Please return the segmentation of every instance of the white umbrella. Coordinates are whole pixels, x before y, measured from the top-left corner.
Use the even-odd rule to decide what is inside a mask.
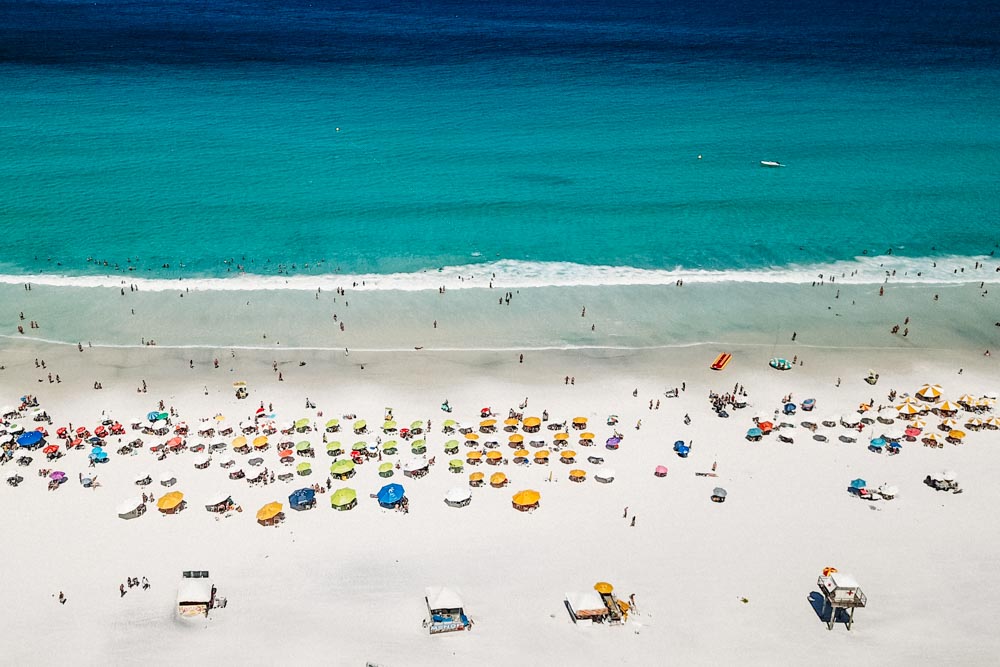
[[[206,454],[195,456],[194,461],[194,465],[196,466],[208,464],[211,458]]]
[[[612,469],[607,467],[602,467],[594,475],[595,479],[599,480],[612,481],[615,477],[616,472]]]
[[[146,480],[150,480],[151,478],[148,472],[143,471],[136,475],[135,480],[136,484],[145,482]]]
[[[130,497],[122,502],[117,509],[117,514],[120,516],[127,515],[133,513],[136,509],[144,504],[140,497]]]
[[[231,499],[231,493],[223,491],[217,491],[209,496],[205,506],[213,506],[218,505],[226,501]]]
[[[167,484],[172,481],[176,481],[176,477],[173,473],[168,471],[161,474],[159,477],[161,484]]]
[[[449,503],[458,504],[471,499],[471,488],[467,487],[453,487],[445,494],[445,500]]]
[[[6,444],[12,441],[13,439],[13,435],[8,433],[5,434],[1,436],[0,437],[0,444]]]
[[[428,467],[428,463],[426,459],[418,458],[411,458],[403,464],[403,472],[411,472]]]
[[[894,496],[898,495],[898,488],[895,486],[882,484],[878,489],[879,493],[884,496]]]

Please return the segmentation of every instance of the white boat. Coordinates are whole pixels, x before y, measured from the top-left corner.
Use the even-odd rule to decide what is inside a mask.
[[[786,166],[776,161],[762,160],[759,164],[764,167],[768,167],[772,168],[777,167],[781,167]]]

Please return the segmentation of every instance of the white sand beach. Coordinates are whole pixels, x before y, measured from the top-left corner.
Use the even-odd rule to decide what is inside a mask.
[[[601,664],[838,664],[859,658],[881,664],[993,664],[1000,642],[987,623],[1000,606],[990,583],[1000,537],[993,526],[1000,488],[994,481],[1000,430],[965,428],[967,420],[998,415],[995,406],[956,411],[963,444],[947,444],[936,413],[897,456],[869,451],[869,440],[909,422],[875,423],[859,432],[837,425],[823,443],[802,423],[839,415],[860,419],[859,404],[894,406],[926,384],[940,384],[943,401],[994,396],[1000,388],[997,359],[983,352],[998,342],[995,295],[983,296],[977,283],[941,286],[852,286],[768,285],[519,290],[508,307],[487,289],[440,293],[347,292],[348,308],[327,293],[132,293],[110,288],[0,288],[2,405],[32,394],[51,418],[48,441],[64,447],[55,430],[64,425],[95,427],[108,414],[126,426],[126,434],[107,438],[108,462],[89,468],[87,446],[50,463],[38,450],[29,466],[6,462],[0,473],[24,476],[16,487],[0,483],[7,567],[0,647],[8,664],[47,664],[70,657],[80,664],[175,664],[182,661],[264,665],[309,660],[338,665]],[[580,447],[569,429],[576,464],[516,465],[504,430],[490,437],[511,463],[447,469],[453,456],[445,453],[444,419],[477,430],[485,406],[502,422],[510,410],[559,422],[585,417],[595,445]],[[376,444],[387,407],[400,426],[428,420],[427,455],[436,459],[425,478],[379,477],[377,458],[364,462],[344,485],[357,489],[358,505],[348,512],[330,508],[324,424],[335,417],[343,429],[326,439]],[[219,465],[230,456],[243,466],[250,456],[217,451],[207,469],[195,469],[191,446],[234,439],[196,436],[200,420],[222,415],[233,425],[253,418],[262,403],[280,429],[306,417],[319,431],[272,437],[262,465],[281,475],[310,460],[314,474],[252,487]],[[849,632],[841,622],[830,632],[813,605],[824,566],[854,575],[868,599]],[[574,624],[563,602],[566,592],[587,591],[598,581],[611,582],[622,600],[634,593],[636,607],[623,626]],[[430,636],[423,627],[425,586],[458,587],[475,626],[467,632]],[[227,606],[193,621],[176,617],[176,595],[183,570],[208,570]],[[160,400],[190,427],[186,449],[161,460],[148,449],[169,439],[135,433],[128,423],[158,409]],[[166,516],[152,503],[144,515],[127,521],[116,514],[122,500],[151,490],[156,497],[182,490],[187,508]],[[779,418],[794,425],[748,443],[755,416],[773,415],[789,393],[796,406],[813,397],[816,409]],[[467,508],[445,505],[448,489],[467,486],[472,471],[507,473],[508,488],[475,487]],[[404,485],[410,512],[384,509],[370,496],[391,481]],[[893,500],[864,500],[847,490],[855,478],[900,489]],[[717,417],[708,394],[729,392],[743,385],[748,406]],[[316,456],[281,464],[275,444],[284,440],[313,442]],[[290,510],[289,492],[316,483],[324,486],[314,510]],[[963,493],[938,492],[923,483],[927,474],[954,469]],[[203,507],[217,491],[229,492],[243,511],[220,516]],[[272,500],[284,504],[285,521],[274,527],[258,525],[255,512]],[[537,511],[516,512],[510,497],[523,488],[541,492]],[[315,333],[333,312],[348,322],[345,332]],[[52,491],[41,469],[64,470],[68,480]],[[768,367],[772,356],[803,362],[785,373]],[[347,414],[368,421],[369,434],[355,437]],[[145,445],[133,455],[118,455],[119,447],[140,436]],[[41,328],[15,334],[19,311]],[[723,350],[734,358],[722,372],[708,367]],[[613,483],[597,483],[593,473],[605,466],[615,470]],[[129,577],[148,578],[151,588],[118,588]],[[28,410],[5,426],[37,427]],[[399,454],[382,460],[406,462],[411,441],[400,441]],[[100,487],[84,488],[77,476],[95,473]],[[603,445],[617,429],[624,436],[617,451]],[[678,439],[692,446],[686,459],[672,451]],[[724,504],[709,500],[715,486],[729,492]],[[923,445],[927,433],[941,435],[942,448]],[[233,382],[246,382],[248,398],[236,399]],[[147,471],[154,483],[142,490],[133,481]],[[551,449],[553,432],[544,426],[537,436]],[[588,472],[585,483],[568,480],[576,467]],[[177,478],[170,489],[158,483],[167,470]],[[888,333],[906,318],[909,336]],[[864,382],[870,368],[880,373],[877,385]]]

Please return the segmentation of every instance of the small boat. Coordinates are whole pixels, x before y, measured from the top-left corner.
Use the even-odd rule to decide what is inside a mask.
[[[711,364],[710,369],[719,371],[723,370],[732,358],[732,354],[728,353],[721,353],[716,357],[715,361]]]
[[[762,160],[759,164],[763,167],[767,167],[772,168],[786,166],[776,161]]]

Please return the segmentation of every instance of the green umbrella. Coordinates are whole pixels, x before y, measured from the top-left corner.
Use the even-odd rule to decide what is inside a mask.
[[[331,496],[331,506],[339,508],[341,507],[345,507],[355,502],[357,497],[357,491],[351,488],[344,487],[337,490]]]
[[[445,448],[449,449],[454,448],[458,448],[460,443],[456,440],[453,439],[448,441],[445,444]]]
[[[412,442],[412,448],[421,448],[426,447],[426,441],[423,439],[418,439]]]
[[[296,444],[295,448],[297,452],[300,452],[311,449],[312,447],[311,443],[307,441],[301,441]]]
[[[326,448],[328,452],[336,450],[341,448],[341,443],[338,441],[334,441],[328,443]]]
[[[367,424],[365,420],[358,420],[353,424],[353,429],[356,431],[364,430],[366,428]]]
[[[456,421],[451,419],[448,419],[443,422],[443,427],[447,427],[448,428],[452,427],[457,426],[457,422]]]
[[[330,468],[330,472],[335,475],[345,475],[351,473],[355,468],[355,463],[349,459],[342,459],[334,462]]]
[[[393,464],[389,462],[386,462],[381,464],[378,468],[379,473],[389,471],[393,469]]]
[[[310,420],[307,418],[302,418],[295,421],[294,426],[295,429],[302,429],[309,426]]]
[[[297,466],[297,470],[299,473],[303,473],[307,471],[311,471],[311,463],[307,462],[300,462]]]
[[[411,431],[412,430],[423,429],[424,424],[422,420],[417,420],[413,422],[412,422],[410,426]]]
[[[339,420],[334,418],[327,421],[325,425],[325,429],[333,429],[339,427]]]
[[[453,459],[449,461],[449,467],[453,468],[457,468],[461,469],[463,466],[463,461],[459,459]]]
[[[393,420],[388,420],[383,423],[382,430],[395,430],[397,427],[397,422]]]

